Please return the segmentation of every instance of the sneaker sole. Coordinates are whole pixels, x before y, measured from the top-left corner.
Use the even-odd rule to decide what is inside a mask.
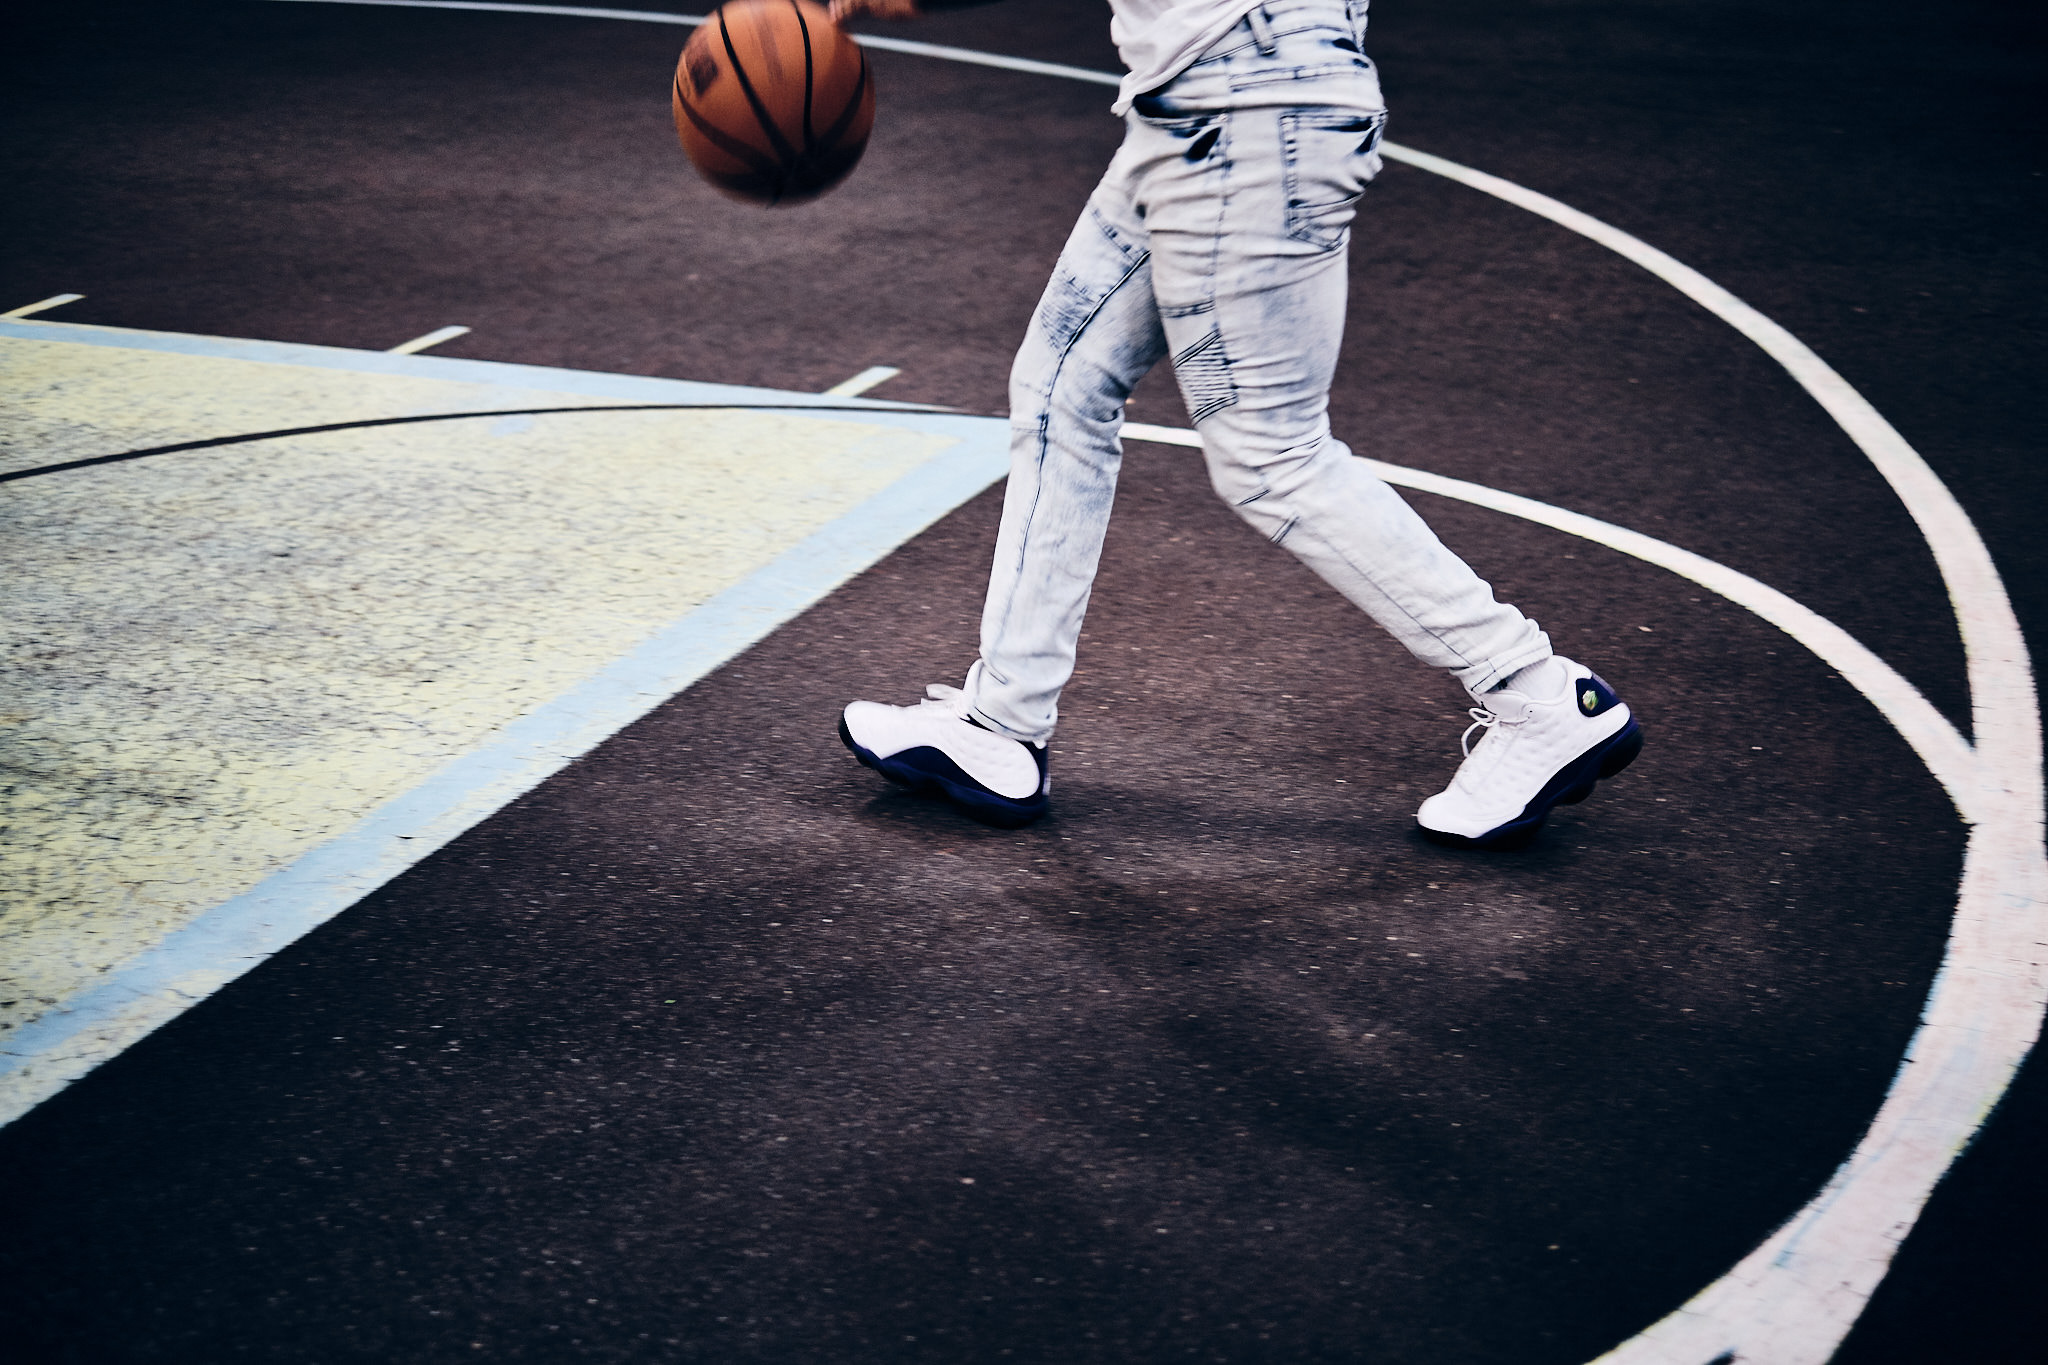
[[[1621,731],[1572,760],[1551,779],[1517,818],[1474,838],[1431,829],[1418,823],[1418,830],[1431,842],[1453,847],[1497,849],[1521,847],[1534,838],[1554,806],[1580,803],[1592,795],[1598,781],[1617,776],[1637,758],[1644,742],[1639,724],[1633,717]]]
[[[839,738],[856,759],[891,782],[915,793],[944,795],[959,811],[978,822],[998,828],[1019,828],[1040,818],[1049,808],[1049,796],[1039,795],[1021,801],[1004,798],[977,787],[971,787],[894,759],[882,759],[854,741],[842,715],[838,725]]]

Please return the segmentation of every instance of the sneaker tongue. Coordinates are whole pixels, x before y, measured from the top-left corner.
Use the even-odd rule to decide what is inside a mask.
[[[926,685],[927,698],[921,705],[936,706],[961,719],[972,719],[963,689],[935,683]]]
[[[1513,724],[1526,720],[1532,712],[1534,703],[1531,698],[1521,693],[1503,689],[1488,694],[1482,699],[1486,709],[1503,722]]]

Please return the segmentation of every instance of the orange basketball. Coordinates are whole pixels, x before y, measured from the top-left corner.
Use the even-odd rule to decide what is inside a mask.
[[[682,51],[671,92],[675,122],[683,148],[707,181],[735,197],[771,205],[812,199],[842,180],[861,158],[874,120],[874,85],[862,50],[832,21],[827,10],[809,0],[729,0],[693,33]]]

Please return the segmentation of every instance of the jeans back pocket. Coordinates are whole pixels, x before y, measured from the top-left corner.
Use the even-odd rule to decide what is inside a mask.
[[[1365,186],[1378,174],[1383,164],[1379,151],[1386,113],[1336,109],[1290,110],[1281,116],[1287,236],[1329,250],[1343,245]]]

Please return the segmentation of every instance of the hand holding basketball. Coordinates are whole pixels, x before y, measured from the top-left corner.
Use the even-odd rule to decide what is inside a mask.
[[[683,149],[708,181],[735,197],[770,205],[814,198],[845,178],[861,157],[874,120],[874,85],[863,53],[821,6],[809,0],[729,0],[700,25],[684,47],[672,87],[672,108]]]

